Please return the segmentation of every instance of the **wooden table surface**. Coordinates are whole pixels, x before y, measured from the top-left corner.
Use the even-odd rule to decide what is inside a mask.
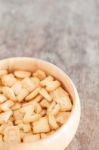
[[[99,150],[99,0],[88,0],[84,1],[80,0],[0,0],[0,58],[2,59],[8,57],[20,56],[24,56],[35,57],[50,61],[55,64],[67,73],[71,77],[75,84],[78,90],[80,97],[81,101],[82,111],[81,119],[79,128],[75,137],[67,149],[68,150]]]

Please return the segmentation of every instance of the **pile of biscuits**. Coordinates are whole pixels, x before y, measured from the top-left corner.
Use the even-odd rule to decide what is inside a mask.
[[[70,115],[73,106],[69,93],[65,90],[64,89],[62,83],[49,74],[47,74],[42,70],[37,70],[34,72],[22,71],[16,70],[13,72],[8,72],[8,70],[0,70],[0,141],[10,142],[14,141],[15,142],[34,142],[43,138],[45,138],[50,135],[57,131],[67,120]]]

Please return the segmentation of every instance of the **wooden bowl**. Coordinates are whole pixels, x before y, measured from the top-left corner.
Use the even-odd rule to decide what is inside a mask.
[[[37,69],[41,69],[45,71],[47,73],[52,75],[63,83],[64,87],[69,93],[72,99],[73,103],[73,109],[69,118],[67,122],[57,131],[52,135],[46,138],[33,143],[10,143],[0,142],[0,150],[64,150],[69,144],[73,138],[75,134],[78,127],[79,122],[80,118],[81,109],[80,108],[80,102],[78,94],[74,84],[73,83],[69,77],[64,72],[54,65],[50,63],[39,59],[32,58],[16,57],[18,58],[13,58],[5,59],[0,61],[0,69],[8,69],[9,71],[18,70],[24,70],[33,72],[34,71]]]

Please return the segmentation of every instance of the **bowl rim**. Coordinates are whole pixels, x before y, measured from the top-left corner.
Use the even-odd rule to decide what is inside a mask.
[[[32,57],[34,58],[30,57],[8,57],[10,58],[6,58],[0,59],[0,63],[2,61],[7,61],[17,59],[17,60],[20,59],[30,60],[30,58],[33,62],[33,60],[35,61],[44,62],[42,63],[47,63],[47,64],[52,66],[52,68],[53,66],[55,70],[59,71],[64,75],[65,75],[72,87],[74,91],[75,101],[73,105],[73,108],[70,115],[68,119],[57,131],[51,135],[50,135],[47,137],[43,139],[41,139],[37,141],[29,143],[28,142],[26,143],[17,143],[18,145],[33,144],[48,143],[49,141],[53,141],[52,140],[57,138],[58,136],[59,135],[63,132],[67,125],[68,127],[70,120],[71,120],[76,108],[77,103],[76,105],[76,103],[78,100],[80,108],[79,116],[81,115],[81,111],[80,100],[77,90],[73,82],[70,77],[69,77],[67,73],[64,72],[64,71],[54,64],[45,60],[43,60],[38,58]],[[79,120],[80,122],[80,117]],[[3,143],[5,143],[4,141]]]

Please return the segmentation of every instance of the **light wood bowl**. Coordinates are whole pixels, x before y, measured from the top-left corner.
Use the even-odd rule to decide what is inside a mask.
[[[0,61],[0,69],[8,69],[9,71],[18,70],[24,70],[33,72],[34,71],[37,69],[41,69],[45,71],[47,73],[52,75],[63,83],[64,87],[69,93],[72,99],[73,103],[73,109],[69,118],[67,122],[57,131],[52,135],[44,139],[38,141],[34,143],[7,143],[1,142],[0,145],[0,150],[64,150],[69,144],[73,138],[75,134],[79,124],[81,110],[80,107],[80,102],[78,94],[74,84],[73,83],[69,77],[64,72],[54,65],[50,63],[39,59],[29,58],[19,57],[15,57],[17,58],[11,58],[5,59]]]

